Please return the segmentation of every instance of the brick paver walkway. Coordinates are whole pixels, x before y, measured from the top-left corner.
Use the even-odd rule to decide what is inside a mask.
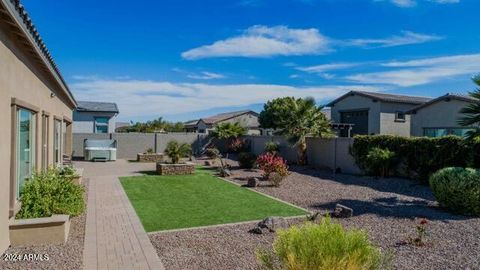
[[[135,170],[145,169],[147,165],[133,164],[121,160],[113,163],[90,163],[80,162],[75,165],[85,169],[84,176],[89,178],[89,183],[84,253],[84,266],[86,270],[95,269],[152,269],[159,270],[164,269],[143,227],[118,179],[118,175],[131,175],[139,172]]]

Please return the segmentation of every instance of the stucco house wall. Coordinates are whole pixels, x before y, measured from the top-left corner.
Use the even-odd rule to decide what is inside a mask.
[[[0,136],[0,254],[4,252],[9,245],[9,222],[11,206],[12,190],[14,186],[11,182],[15,174],[14,157],[15,152],[14,133],[14,118],[16,114],[15,108],[18,104],[27,105],[37,110],[35,115],[36,127],[34,131],[36,144],[35,151],[35,157],[36,169],[39,170],[42,163],[42,112],[49,113],[48,161],[48,165],[53,163],[53,124],[54,118],[67,121],[72,118],[72,113],[75,103],[62,88],[58,81],[46,70],[42,64],[31,55],[31,49],[26,47],[25,43],[12,31],[13,27],[0,19],[0,104],[2,129]],[[0,9],[4,9],[5,2],[0,1]],[[2,18],[7,19],[7,15],[2,12]],[[71,140],[71,137],[66,139]]]
[[[116,117],[116,113],[98,112],[83,112],[73,111],[73,133],[95,133],[95,117],[109,117],[108,128],[108,133],[115,133]]]
[[[405,112],[415,106],[410,104],[392,103],[381,102],[380,123],[380,134],[387,135],[393,135],[406,136],[406,137],[410,136],[410,128],[411,122],[410,115],[405,115],[405,121],[399,120],[396,119],[396,112]]]
[[[411,114],[412,121],[411,124],[411,136],[424,136],[424,128],[455,128],[453,127],[463,128],[456,122],[462,115],[459,111],[468,104],[468,102],[454,99],[452,99],[449,101],[441,100],[426,107],[422,108]]]
[[[355,95],[353,96],[349,96],[335,103],[333,107],[331,107],[331,116],[332,122],[337,123],[341,123],[341,112],[346,111],[358,110],[362,109],[368,109],[368,134],[380,134],[380,118],[381,106],[380,102],[375,102],[370,98],[365,97],[363,96]]]

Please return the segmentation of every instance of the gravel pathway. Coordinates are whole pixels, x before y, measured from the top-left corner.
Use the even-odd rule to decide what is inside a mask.
[[[70,231],[67,243],[60,245],[48,245],[32,247],[11,247],[4,253],[22,255],[27,254],[33,254],[48,255],[49,259],[48,261],[32,261],[10,262],[0,261],[0,269],[46,269],[59,270],[63,269],[67,270],[78,269],[82,269],[83,259],[84,237],[85,232],[86,210],[84,213],[71,219]],[[87,191],[88,188],[88,179],[83,178],[83,182]],[[85,203],[86,201],[87,192],[85,192]]]
[[[275,188],[264,182],[257,190],[313,211],[325,212],[332,209],[337,202],[354,209],[354,218],[336,220],[348,228],[359,228],[367,231],[373,243],[379,246],[385,251],[394,252],[394,269],[480,269],[480,218],[471,218],[450,214],[439,209],[428,187],[419,185],[412,181],[404,179],[375,179],[368,177],[341,175],[335,176],[329,173],[297,167],[291,167],[292,173],[284,182],[280,188]],[[273,240],[274,235],[253,235],[247,232],[253,225],[225,226],[214,228],[154,234],[149,236],[167,269],[255,269],[256,265],[254,252],[257,247],[270,247]],[[429,221],[428,229],[429,234],[427,247],[420,247],[399,244],[409,238],[415,236],[415,226],[418,219],[426,217]],[[231,180],[244,185],[248,177],[261,175],[259,171],[234,169]]]

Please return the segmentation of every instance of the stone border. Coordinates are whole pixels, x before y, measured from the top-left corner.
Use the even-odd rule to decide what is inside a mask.
[[[187,175],[194,174],[196,165],[195,163],[189,162],[175,164],[167,163],[163,163],[157,162],[156,167],[156,171],[158,175]]]
[[[12,246],[29,246],[51,244],[65,244],[68,238],[70,227],[70,219],[69,215],[53,215],[53,216],[44,218],[24,219],[12,219],[9,226],[10,240]]]
[[[137,162],[162,162],[164,161],[164,157],[163,153],[138,153],[137,156]]]

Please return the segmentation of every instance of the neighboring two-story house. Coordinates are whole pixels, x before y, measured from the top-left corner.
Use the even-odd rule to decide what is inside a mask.
[[[228,122],[233,123],[237,122],[247,130],[247,134],[252,135],[260,135],[261,132],[259,126],[258,117],[258,113],[250,110],[246,110],[242,111],[229,112],[220,114],[196,120],[189,121],[185,123],[185,130],[188,132],[208,133],[215,128],[215,126],[221,123],[226,123]]]
[[[116,118],[119,112],[118,108],[116,104],[117,103],[103,102],[78,101],[78,105],[76,109],[73,114],[73,133],[114,133],[116,128]]]
[[[35,171],[45,170],[48,166],[63,164],[64,153],[71,153],[72,143],[72,112],[77,104],[40,36],[28,15],[18,1],[0,0],[0,112],[0,119],[2,126],[0,133],[0,253],[4,252],[10,244],[9,223],[15,216],[20,207],[19,196],[24,184]]]
[[[399,95],[380,93],[357,91],[350,91],[326,105],[331,108],[331,121],[334,123],[353,124],[351,132],[351,135],[384,134],[406,136],[410,136],[410,128],[411,122],[410,115],[405,114],[405,112],[430,100],[430,98],[413,96]],[[339,136],[348,136],[343,133]]]

